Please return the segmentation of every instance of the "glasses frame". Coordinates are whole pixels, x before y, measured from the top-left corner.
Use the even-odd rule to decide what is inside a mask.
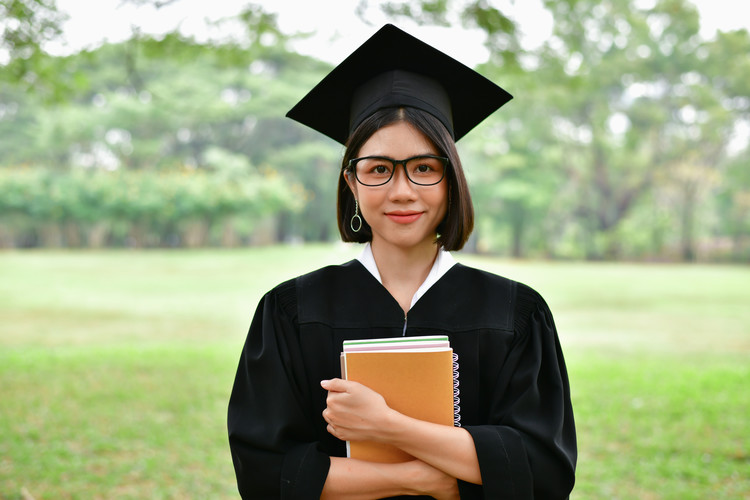
[[[407,179],[412,183],[419,186],[433,186],[439,184],[445,177],[447,169],[450,163],[449,158],[435,155],[424,154],[414,156],[401,160],[397,160],[383,156],[368,156],[350,159],[348,163],[348,170],[352,172],[355,178],[361,185],[369,187],[376,187],[384,185],[391,181],[398,165],[402,165]],[[440,179],[435,182],[427,184],[414,181],[409,175],[406,165],[409,161],[419,158],[427,158],[440,160],[443,165],[443,173]],[[368,184],[361,181],[357,174],[356,164],[361,160],[366,160],[369,159],[377,159],[392,162],[393,168],[388,179],[378,184]]]

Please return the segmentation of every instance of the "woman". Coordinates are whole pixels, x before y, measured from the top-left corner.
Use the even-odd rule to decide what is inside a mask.
[[[245,498],[378,498],[417,495],[438,498],[566,498],[573,486],[576,457],[576,439],[565,366],[551,314],[542,297],[524,285],[456,263],[448,251],[461,249],[473,228],[473,211],[455,141],[511,98],[509,94],[465,66],[389,24],[340,64],[287,115],[347,145],[339,182],[338,221],[343,240],[366,243],[360,258],[342,265],[327,267],[279,285],[261,299],[242,353],[229,406],[229,438],[239,489]],[[442,426],[412,419],[389,408],[381,396],[361,384],[340,379],[339,358],[343,340],[445,334],[460,361],[461,427]],[[346,458],[345,440],[388,442],[415,458],[402,464],[380,464]]]

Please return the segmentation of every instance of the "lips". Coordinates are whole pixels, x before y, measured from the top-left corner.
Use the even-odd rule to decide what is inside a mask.
[[[412,211],[392,211],[385,214],[391,220],[397,223],[402,224],[408,224],[416,221],[422,216],[424,212]]]

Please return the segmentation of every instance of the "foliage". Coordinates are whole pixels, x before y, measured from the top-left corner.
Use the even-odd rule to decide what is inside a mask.
[[[513,11],[484,0],[360,0],[355,8],[365,20],[375,7],[396,21],[408,18],[425,24],[460,25],[485,34],[489,57],[479,70],[508,89],[517,97],[459,144],[476,205],[477,230],[469,245],[473,250],[525,257],[616,259],[747,260],[750,252],[747,206],[750,178],[743,174],[748,162],[750,38],[746,30],[718,34],[712,41],[700,38],[697,11],[687,0],[600,2],[592,0],[567,0],[543,3],[553,19],[553,34],[538,47],[524,47]],[[172,172],[189,167],[201,172],[244,161],[255,175],[277,175],[294,191],[296,204],[279,206],[272,217],[251,224],[264,227],[263,241],[327,241],[337,239],[334,205],[341,146],[282,117],[331,67],[327,64],[290,52],[288,42],[299,35],[282,33],[273,14],[251,4],[229,21],[245,27],[241,39],[193,40],[175,32],[152,38],[135,31],[130,40],[57,58],[42,53],[43,41],[55,36],[54,29],[31,34],[34,48],[28,61],[16,51],[5,68],[31,61],[36,92],[28,93],[30,79],[8,70],[0,80],[0,168],[21,165],[64,172],[84,169]],[[25,237],[25,245],[69,243],[63,220],[44,202],[35,211],[48,214],[46,237]],[[39,8],[13,11],[25,27],[40,15],[59,27],[53,1],[14,0],[13,5]],[[131,231],[121,224],[107,241],[122,244]],[[173,2],[130,1],[161,6]]]
[[[242,156],[235,164],[225,159],[220,170],[210,171],[185,168],[177,171],[165,171],[154,174],[136,170],[105,171],[80,169],[64,172],[35,168],[0,169],[0,210],[4,215],[0,225],[0,242],[6,246],[26,246],[40,243],[46,246],[101,246],[106,244],[118,246],[158,246],[222,244],[231,246],[252,238],[260,221],[279,210],[298,210],[300,206],[298,192],[301,188],[288,184],[272,170],[264,174],[254,172]],[[210,157],[227,157],[226,153],[216,150]],[[220,230],[231,234],[211,234]]]
[[[407,19],[414,20],[422,24],[430,24],[442,26],[450,26],[460,24],[466,28],[480,30],[486,34],[485,46],[489,49],[493,62],[503,67],[517,66],[519,58],[524,54],[516,32],[516,24],[502,10],[486,0],[386,0],[381,2],[375,2],[379,9],[389,17],[395,19]],[[371,4],[370,0],[359,0],[357,10],[360,17],[366,22],[367,14]]]
[[[140,35],[125,43],[105,46],[63,58],[47,57],[61,69],[58,80],[70,83],[73,90],[68,99],[55,103],[46,102],[37,94],[28,94],[12,84],[0,85],[0,124],[0,164],[52,168],[60,174],[81,169],[162,172],[182,171],[187,167],[198,170],[224,169],[223,161],[243,160],[256,176],[274,178],[279,185],[286,183],[294,194],[284,203],[271,203],[262,213],[276,213],[279,220],[256,219],[242,223],[245,236],[257,226],[268,226],[259,241],[289,240],[298,227],[305,229],[300,236],[313,239],[331,238],[332,219],[328,213],[314,221],[303,221],[298,202],[306,200],[321,206],[332,198],[336,173],[335,146],[283,119],[284,112],[327,70],[327,65],[285,50],[286,37],[277,30],[271,17],[250,5],[240,19],[255,36],[247,45],[229,41],[217,46],[203,45],[173,33],[159,39]],[[190,224],[192,219],[176,224],[172,215],[153,216],[149,220],[166,220],[162,233],[173,234],[176,226]],[[140,233],[115,224],[118,237],[107,240],[118,245]],[[25,237],[22,244],[52,244],[61,239],[53,234],[49,238]],[[211,207],[217,190],[206,182],[198,187],[215,191],[204,193],[206,207]],[[118,211],[118,220],[128,215],[138,217],[144,207]],[[308,151],[289,168],[291,151]],[[231,237],[230,241],[256,242],[256,238]],[[168,237],[175,244],[186,244],[185,238]],[[147,244],[165,245],[165,236]],[[198,195],[194,193],[183,205],[195,203]],[[306,70],[304,79],[297,76],[299,70]],[[137,181],[143,190],[150,183]],[[211,152],[226,151],[222,158]],[[206,236],[198,241],[217,241]],[[307,161],[319,165],[308,169]],[[48,226],[60,223],[50,218]],[[142,224],[133,219],[131,226]]]
[[[41,80],[51,81],[53,72],[50,66],[41,62],[45,59],[41,48],[44,43],[57,39],[62,33],[61,24],[66,18],[65,14],[58,11],[54,0],[4,0],[0,5],[0,61],[7,63],[0,80],[20,81],[26,88],[33,87]]]

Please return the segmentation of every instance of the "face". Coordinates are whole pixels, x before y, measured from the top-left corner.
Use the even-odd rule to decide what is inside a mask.
[[[362,185],[357,182],[353,175],[347,175],[347,182],[359,204],[362,217],[367,221],[372,230],[373,246],[378,248],[393,247],[404,249],[434,245],[437,227],[445,216],[447,208],[447,180],[443,179],[440,183],[430,186],[420,186],[409,181],[402,166],[398,165],[390,181],[384,185],[372,187]],[[358,153],[357,157],[374,156],[383,156],[399,160],[420,155],[439,155],[438,151],[422,133],[406,122],[400,121],[380,129],[367,140]]]

